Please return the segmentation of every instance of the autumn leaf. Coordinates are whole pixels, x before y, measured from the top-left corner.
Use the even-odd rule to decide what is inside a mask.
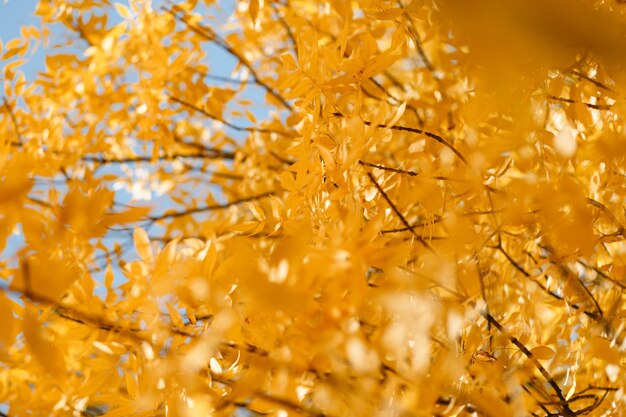
[[[67,370],[65,361],[60,349],[57,347],[52,335],[41,326],[33,309],[28,309],[23,320],[23,331],[26,342],[35,359],[51,377],[61,381],[66,380]]]
[[[5,348],[11,345],[14,341],[16,326],[17,322],[12,312],[11,305],[12,303],[10,299],[8,298],[4,294],[0,294],[0,344]]]

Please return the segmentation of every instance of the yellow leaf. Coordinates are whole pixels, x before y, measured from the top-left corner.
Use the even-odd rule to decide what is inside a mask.
[[[22,37],[25,38],[31,37],[36,38],[39,36],[39,31],[35,26],[29,25],[28,26],[24,26],[20,28],[20,32]]]
[[[260,4],[259,0],[250,0],[249,7],[249,13],[252,21],[254,25],[255,24],[258,16],[260,5]]]
[[[165,303],[166,307],[171,320],[173,325],[179,329],[183,329],[184,327],[184,322],[182,317],[176,308],[169,303]]]
[[[132,14],[129,9],[125,6],[119,3],[114,3],[114,6],[116,10],[121,17],[125,19],[130,19],[132,18]]]
[[[139,398],[140,396],[138,384],[136,380],[130,373],[126,372],[125,373],[126,389],[131,399],[135,400]]]
[[[555,354],[554,350],[546,346],[539,346],[532,349],[531,350],[532,355],[537,359],[543,360],[547,360],[552,358]]]
[[[372,77],[382,72],[388,68],[403,56],[398,51],[392,50],[377,56],[369,61],[366,66],[363,70],[360,79],[367,79]]]
[[[576,380],[575,377],[570,388],[567,392],[565,396],[566,400],[568,400],[575,394],[576,390]]]
[[[150,212],[151,208],[149,207],[133,207],[121,212],[111,213],[107,213],[103,219],[102,222],[105,226],[109,227],[113,225],[120,224],[131,223],[136,222],[145,218]]]
[[[5,349],[11,345],[14,341],[16,321],[11,308],[11,302],[4,293],[0,293],[0,349]]]
[[[253,235],[260,232],[263,228],[265,223],[257,221],[246,221],[233,225],[228,230],[232,232],[240,232],[249,235]]]
[[[55,378],[65,379],[66,375],[66,370],[65,361],[50,332],[45,330],[38,321],[36,314],[36,310],[32,307],[27,307],[26,313],[23,322],[23,331],[26,342],[35,359],[49,374]]]
[[[176,279],[172,275],[173,263],[175,259],[177,246],[179,240],[178,238],[169,242],[159,253],[156,257],[153,275],[152,278],[152,289],[157,296],[161,296],[170,292],[176,286]]]
[[[8,78],[10,73],[11,74],[14,69],[17,68],[22,65],[27,61],[23,59],[19,59],[21,60],[16,60],[9,63],[4,66],[3,70],[5,74],[6,74]]]
[[[284,67],[289,70],[292,70],[297,68],[297,64],[295,60],[295,59],[291,53],[286,53],[282,55],[281,56],[281,60]]]
[[[265,221],[266,217],[264,212],[262,208],[258,205],[253,203],[248,203],[246,204],[252,213],[255,219],[259,221]]]
[[[574,118],[581,122],[586,126],[593,126],[593,118],[588,107],[583,103],[578,101],[571,104],[573,110]]]
[[[28,42],[23,42],[23,40],[18,38],[19,39],[14,39],[10,41],[6,44],[6,51],[2,57],[2,60],[7,60],[19,54],[23,55],[28,46]]]
[[[611,346],[611,342],[605,338],[597,337],[593,337],[586,346],[586,348],[591,356],[609,363],[619,364],[621,360],[621,355],[615,348]]]
[[[398,108],[394,117],[387,125],[390,126],[395,126],[395,125],[402,117],[406,109],[407,102],[403,102]]]
[[[215,266],[217,258],[217,249],[215,244],[213,241],[207,242],[207,247],[203,250],[202,265],[202,271],[208,276],[213,270]]]
[[[134,229],[133,238],[134,246],[137,253],[142,260],[150,263],[153,259],[153,254],[152,249],[147,233],[141,228],[138,227]]]
[[[393,20],[399,17],[403,14],[403,9],[401,8],[392,8],[376,13],[373,17],[378,20]]]
[[[18,38],[16,38],[11,40],[5,44],[5,48],[8,50],[16,49],[22,42],[22,40]]]
[[[247,408],[251,410],[261,414],[270,414],[278,408],[274,402],[260,398],[254,398],[250,403]]]
[[[12,287],[24,292],[30,292],[36,296],[52,301],[59,300],[73,282],[79,279],[83,274],[78,265],[67,260],[54,258],[45,253],[40,253],[23,259],[21,263],[21,272],[12,283]]]
[[[23,198],[27,194],[34,184],[32,180],[27,177],[27,172],[26,167],[15,166],[13,172],[2,179],[2,187],[0,187],[0,205]]]

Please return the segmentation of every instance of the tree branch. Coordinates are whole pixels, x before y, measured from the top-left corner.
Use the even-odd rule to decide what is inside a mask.
[[[431,132],[422,129],[410,127],[382,124],[378,124],[374,127],[381,128],[388,128],[392,130],[401,131],[422,135],[430,138],[438,142],[446,147],[452,151],[463,163],[467,165],[468,163],[466,159],[454,146],[449,143],[441,136]],[[332,114],[337,117],[345,117],[344,115],[338,112]],[[372,122],[364,120],[363,123],[368,126],[372,126]]]
[[[549,385],[551,386],[559,400],[559,404],[562,409],[563,414],[567,417],[572,417],[576,415],[571,409],[568,402],[559,386],[551,375],[526,347],[525,345],[520,342],[517,338],[513,336],[502,326],[498,320],[494,318],[491,314],[482,310],[481,315],[496,328],[530,360],[539,371]]]
[[[239,53],[215,32],[211,28],[198,24],[195,25],[190,23],[185,11],[181,9],[176,5],[173,5],[171,10],[163,6],[164,10],[172,15],[177,20],[183,23],[194,32],[205,39],[214,43],[238,60],[250,73],[256,83],[279,101],[283,107],[292,112],[293,108],[286,99],[264,81],[261,78],[248,60]],[[179,16],[176,12],[183,12],[183,17]]]
[[[405,226],[407,228],[410,230],[418,242],[431,251],[433,251],[432,247],[420,236],[416,232],[414,227],[411,226],[387,194],[382,188],[376,180],[371,172],[367,172],[368,177],[391,208]]]
[[[218,204],[195,208],[183,211],[177,212],[166,213],[159,216],[149,217],[149,221],[153,222],[161,220],[168,218],[175,218],[193,214],[207,211],[224,209],[243,203],[258,200],[269,196],[274,195],[274,191],[271,191],[235,200],[231,202],[223,204]]]
[[[245,127],[237,125],[227,121],[222,118],[212,114],[206,110],[199,107],[191,103],[185,101],[174,96],[168,95],[169,99],[184,106],[185,107],[203,115],[208,118],[219,122],[230,128],[231,128],[237,131],[250,132],[268,133],[272,133],[280,135],[289,137],[293,137],[293,135],[287,132],[285,132],[269,129],[250,127]]]

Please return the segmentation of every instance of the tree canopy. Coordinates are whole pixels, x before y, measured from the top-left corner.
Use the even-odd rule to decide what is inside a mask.
[[[0,416],[273,416],[280,417],[407,416],[619,416],[624,414],[626,246],[626,6],[615,0],[356,0],[166,0],[39,0],[34,11],[41,25],[22,27],[21,37],[0,43],[2,94],[0,117]],[[39,73],[24,69],[43,54]]]

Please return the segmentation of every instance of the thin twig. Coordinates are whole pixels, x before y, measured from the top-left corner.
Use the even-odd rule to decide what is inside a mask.
[[[571,409],[568,402],[561,389],[552,376],[535,357],[526,346],[508,332],[497,319],[496,319],[489,313],[482,310],[481,315],[496,328],[529,359],[541,374],[549,385],[551,386],[559,400],[559,405],[561,406],[564,416],[571,417],[576,415]]]
[[[294,136],[287,132],[285,132],[269,129],[251,127],[247,127],[236,125],[201,108],[193,104],[178,98],[174,96],[168,95],[169,99],[205,116],[210,119],[217,121],[237,131],[253,132],[266,133],[273,133],[284,136],[291,137]]]
[[[383,124],[378,124],[374,127],[381,128],[388,128],[392,130],[401,131],[422,135],[430,138],[440,143],[452,151],[463,163],[468,164],[466,158],[452,145],[448,142],[441,136],[431,132],[422,129],[404,126],[400,126]],[[372,122],[364,120],[363,123],[368,126],[372,126]],[[332,114],[337,117],[345,117],[340,113],[336,112]]]
[[[406,227],[410,230],[418,242],[419,242],[426,248],[433,251],[432,247],[415,231],[415,228],[410,225],[406,219],[402,214],[397,207],[391,200],[387,193],[383,190],[379,183],[376,180],[371,172],[367,172],[368,177],[388,204],[404,225]]]
[[[370,167],[382,170],[398,173],[411,176],[416,176],[420,175],[417,172],[395,168],[385,166],[368,162],[362,161],[364,160],[360,160],[357,162],[361,165]]]
[[[218,204],[195,208],[183,211],[166,213],[158,216],[149,217],[148,219],[153,222],[169,218],[175,218],[194,214],[208,211],[225,209],[242,203],[258,200],[269,196],[274,194],[274,191],[270,191],[259,194],[235,200],[231,202],[223,204]]]

